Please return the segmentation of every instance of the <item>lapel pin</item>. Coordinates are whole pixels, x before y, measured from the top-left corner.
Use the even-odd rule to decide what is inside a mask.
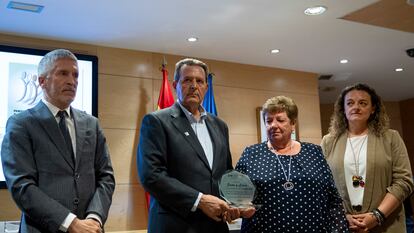
[[[188,132],[184,132],[185,135],[188,136],[189,136],[189,133]]]

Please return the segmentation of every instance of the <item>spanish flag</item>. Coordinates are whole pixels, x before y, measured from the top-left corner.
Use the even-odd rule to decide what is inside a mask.
[[[163,109],[169,107],[174,104],[174,100],[173,96],[168,79],[168,72],[165,68],[165,65],[162,66],[162,71],[163,79],[162,83],[158,100],[158,110]]]

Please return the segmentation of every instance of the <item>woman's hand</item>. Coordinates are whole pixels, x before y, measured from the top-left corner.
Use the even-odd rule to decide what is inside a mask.
[[[348,214],[347,213],[346,218],[348,222],[350,231],[353,232],[360,232],[364,229],[359,226],[360,224],[360,223],[355,217],[354,219],[354,215]]]
[[[377,220],[373,214],[369,212],[370,213],[366,213],[354,215],[346,215],[346,217],[348,221],[350,230],[353,232],[367,232],[371,229],[378,225],[378,224]]]

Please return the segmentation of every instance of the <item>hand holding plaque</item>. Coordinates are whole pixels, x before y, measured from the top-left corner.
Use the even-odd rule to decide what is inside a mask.
[[[235,170],[231,170],[223,174],[219,183],[219,187],[220,193],[222,198],[232,206],[240,208],[257,207],[252,204],[253,200],[254,200],[256,188],[248,176],[239,172]]]

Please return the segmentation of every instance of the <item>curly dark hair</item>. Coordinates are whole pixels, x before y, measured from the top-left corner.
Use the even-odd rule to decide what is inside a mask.
[[[369,117],[368,122],[368,126],[369,130],[373,132],[377,136],[381,136],[385,131],[389,129],[389,118],[386,112],[385,107],[380,97],[374,89],[365,84],[361,83],[358,83],[347,87],[343,89],[341,93],[338,97],[335,103],[334,108],[334,112],[331,118],[329,130],[329,133],[335,137],[338,137],[348,129],[348,121],[345,114],[344,105],[345,97],[347,93],[353,90],[365,91],[371,97],[371,101],[372,105],[375,109],[373,114]]]

